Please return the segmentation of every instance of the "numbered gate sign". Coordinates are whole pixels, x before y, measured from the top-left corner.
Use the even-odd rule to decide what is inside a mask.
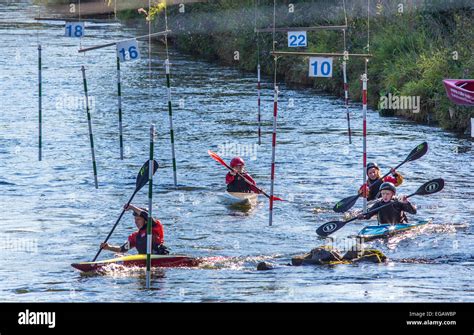
[[[328,78],[332,77],[333,62],[333,58],[314,57],[310,57],[309,62],[309,77],[324,77]]]
[[[66,22],[65,27],[65,36],[68,37],[75,37],[79,38],[84,36],[84,31],[85,33],[84,26],[84,22]]]
[[[129,40],[121,41],[116,44],[117,54],[121,62],[139,60],[140,58],[140,53],[138,48],[138,44],[136,39],[131,39]]]
[[[288,47],[294,47],[292,48],[303,47],[307,47],[307,36],[306,31],[294,31],[292,32],[288,32]]]

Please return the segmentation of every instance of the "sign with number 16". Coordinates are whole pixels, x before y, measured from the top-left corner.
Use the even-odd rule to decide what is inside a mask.
[[[136,39],[131,39],[129,40],[121,41],[116,44],[117,54],[121,62],[139,60],[140,58],[140,53],[138,48],[138,44]]]

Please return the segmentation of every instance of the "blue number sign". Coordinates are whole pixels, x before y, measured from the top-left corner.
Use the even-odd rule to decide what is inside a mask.
[[[84,28],[84,23],[82,22],[66,22],[65,27],[65,36],[68,37],[74,37],[79,38],[84,36],[85,29]]]
[[[119,58],[121,62],[139,60],[140,58],[140,53],[138,48],[138,44],[136,39],[131,39],[129,40],[121,41],[116,44],[117,55]]]
[[[294,47],[292,48],[303,47],[307,47],[307,36],[306,31],[294,31],[292,32],[288,32],[288,47]]]
[[[309,77],[325,77],[329,78],[332,77],[332,70],[333,58],[314,57],[310,57],[309,62]]]

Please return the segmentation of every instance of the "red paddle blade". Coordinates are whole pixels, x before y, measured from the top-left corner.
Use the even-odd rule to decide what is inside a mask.
[[[227,167],[227,163],[218,155],[212,151],[210,150],[208,150],[208,153],[211,157],[212,158],[221,164]]]

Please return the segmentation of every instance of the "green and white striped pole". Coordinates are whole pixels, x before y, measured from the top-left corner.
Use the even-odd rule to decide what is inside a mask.
[[[149,178],[148,185],[149,183],[148,200],[148,211],[147,234],[147,247],[146,270],[146,288],[148,289],[150,288],[151,274],[151,264],[152,242],[152,199],[153,183],[154,161],[154,142],[155,126],[153,123],[150,128],[150,142],[149,165]]]
[[[118,102],[119,126],[119,132],[120,152],[120,159],[123,160],[123,136],[122,117],[122,103],[121,82],[121,76],[120,63],[120,59],[121,58],[117,57],[117,82]]]
[[[168,57],[165,61],[166,75],[167,88],[168,96],[168,109],[169,113],[170,135],[171,144],[172,156],[173,172],[174,180],[174,186],[177,187],[177,174],[176,159],[175,155],[174,136],[173,122],[172,113],[171,90],[170,81],[170,65]]]
[[[42,49],[40,43],[38,46],[38,101],[39,123],[39,140],[38,145],[39,153],[39,161],[42,161],[42,54]]]
[[[92,156],[93,170],[94,176],[95,188],[98,189],[97,171],[95,155],[94,146],[93,135],[92,128],[91,119],[88,94],[86,77],[84,65],[81,68],[83,79],[84,88],[85,96],[86,111],[87,113],[88,123],[90,142]]]

